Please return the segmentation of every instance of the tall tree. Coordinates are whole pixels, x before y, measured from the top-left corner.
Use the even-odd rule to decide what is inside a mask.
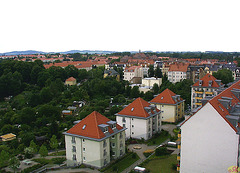
[[[29,147],[33,148],[33,150],[34,154],[38,152],[38,147],[33,140],[30,142],[30,143]]]
[[[154,66],[152,65],[150,65],[148,71],[149,78],[150,77],[154,77]]]
[[[58,146],[58,142],[56,137],[54,134],[50,140],[50,147],[55,150],[57,150]]]
[[[4,150],[2,150],[0,154],[0,167],[2,167],[7,165],[10,158],[10,156],[8,152]]]
[[[158,65],[155,71],[154,71],[156,79],[157,78],[162,78],[162,72],[160,68],[159,67]]]
[[[48,151],[45,145],[42,145],[39,150],[39,155],[40,153],[41,157],[44,157],[48,155]]]

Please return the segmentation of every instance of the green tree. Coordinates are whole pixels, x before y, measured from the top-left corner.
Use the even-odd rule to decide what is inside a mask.
[[[151,91],[147,91],[144,95],[144,100],[149,101],[153,99],[153,93]]]
[[[158,65],[156,69],[154,72],[155,77],[158,78],[162,78],[162,72],[160,68],[159,67]]]
[[[148,71],[149,78],[150,77],[154,77],[154,66],[152,65],[150,65]]]
[[[163,83],[168,80],[167,74],[166,72],[163,76],[162,80],[162,84]]]
[[[133,98],[138,98],[140,95],[139,87],[138,86],[134,86],[131,90],[130,97]]]
[[[8,152],[4,150],[2,150],[0,154],[0,167],[2,167],[7,165],[10,158],[10,156]]]
[[[158,84],[155,83],[153,86],[152,91],[153,89],[153,94],[158,94],[159,90],[159,88]]]
[[[30,143],[29,147],[32,148],[33,148],[33,151],[35,155],[38,151],[38,147],[34,141],[32,140]]]
[[[55,150],[57,150],[58,146],[58,142],[56,137],[54,134],[50,140],[50,147]]]
[[[48,151],[45,145],[42,145],[39,150],[39,155],[40,153],[41,157],[44,157],[48,155]]]
[[[15,173],[20,164],[20,162],[15,156],[11,158],[9,162],[9,166],[14,172]]]
[[[233,80],[234,80],[232,75],[232,71],[227,69],[220,69],[222,70],[218,70],[218,71],[213,73],[213,76],[218,79],[222,81],[223,84],[227,84],[231,82],[233,82]]]

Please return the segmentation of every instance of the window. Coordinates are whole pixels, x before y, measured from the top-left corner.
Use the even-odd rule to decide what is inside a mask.
[[[120,138],[121,140],[123,136],[121,132],[120,134]]]
[[[85,152],[85,148],[83,148],[84,153]]]
[[[123,125],[124,129],[126,126],[124,123]]]
[[[81,140],[84,142],[85,142],[85,139]]]
[[[107,145],[106,140],[104,140],[103,145],[103,147],[106,147]]]
[[[126,122],[126,120],[124,116],[122,119],[122,122]]]
[[[134,134],[134,132],[131,133]]]
[[[76,137],[72,137],[72,143],[76,143],[75,138]]]
[[[104,165],[108,164],[107,163],[107,160],[105,158],[104,160]]]
[[[76,152],[76,146],[72,146],[72,152]]]
[[[106,156],[107,154],[106,149],[104,149],[104,151],[103,155]]]
[[[115,148],[115,143],[112,143],[112,148]]]
[[[87,158],[83,157],[83,161],[86,161],[86,159]]]
[[[131,126],[134,127],[134,125]]]
[[[114,136],[113,134],[112,139],[115,139],[115,135]]]
[[[104,129],[104,133],[108,132],[108,127],[107,127],[105,128]]]
[[[115,151],[113,151],[112,154],[112,156],[115,156]]]
[[[76,161],[76,156],[77,155],[73,154],[73,160]]]

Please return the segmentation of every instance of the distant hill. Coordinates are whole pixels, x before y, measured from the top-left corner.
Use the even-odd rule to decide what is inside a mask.
[[[59,53],[64,54],[68,54],[79,53],[83,54],[87,53],[92,54],[108,54],[118,52],[116,51],[109,51],[93,50],[73,50],[62,52],[45,52],[32,50],[29,50],[25,51],[14,51],[10,52],[0,53],[0,55],[20,55],[35,54],[50,54],[48,53],[52,54]]]

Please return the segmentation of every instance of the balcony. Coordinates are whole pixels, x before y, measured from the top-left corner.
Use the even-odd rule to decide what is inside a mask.
[[[195,97],[195,99],[200,99],[200,100],[204,98],[202,97]]]
[[[180,149],[181,149],[181,145],[178,145],[177,148]]]
[[[178,166],[177,169],[177,171],[180,171],[180,166]]]
[[[205,92],[205,94],[213,95],[213,92]]]
[[[180,156],[177,156],[177,160],[179,161],[180,160]]]
[[[197,105],[201,106],[203,104],[201,103],[195,103],[195,105]]]
[[[178,137],[179,138],[181,138],[181,134],[179,132]]]
[[[203,91],[195,91],[195,93],[199,94],[203,94]]]

